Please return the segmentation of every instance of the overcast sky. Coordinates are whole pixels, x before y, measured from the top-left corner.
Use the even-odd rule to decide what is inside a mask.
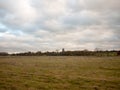
[[[114,49],[119,50],[120,48],[120,0],[0,0],[0,51],[3,52],[14,52],[35,51],[55,51],[56,49],[60,50],[60,49],[64,48],[67,50],[84,50],[82,49],[94,50],[95,48],[99,48],[103,50],[112,50]]]

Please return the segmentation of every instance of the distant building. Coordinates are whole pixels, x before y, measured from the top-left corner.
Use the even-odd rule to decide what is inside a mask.
[[[64,48],[63,47],[62,52],[65,52]]]

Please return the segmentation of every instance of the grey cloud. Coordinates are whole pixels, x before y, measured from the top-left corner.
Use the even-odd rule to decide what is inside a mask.
[[[97,47],[99,47],[105,49],[119,49],[120,47],[120,10],[120,5],[119,7],[120,1],[118,0],[49,0],[0,0],[0,51],[17,52],[25,51],[29,50],[33,51],[40,50],[46,51],[44,50],[53,50],[63,48],[75,50],[78,49],[88,49],[92,50]]]
[[[64,17],[63,22],[65,25],[74,26],[83,26],[81,27],[87,26],[88,28],[88,26],[101,24],[101,21],[93,14],[91,13],[93,12],[82,11],[84,12],[74,14],[70,14],[70,16],[68,16]]]
[[[118,0],[85,0],[86,5],[87,9],[89,9],[97,11],[103,11],[101,12],[108,11],[118,11],[120,8],[119,3],[120,5],[120,1]]]
[[[0,32],[4,33],[4,32],[8,31],[5,29],[1,29],[0,27]]]

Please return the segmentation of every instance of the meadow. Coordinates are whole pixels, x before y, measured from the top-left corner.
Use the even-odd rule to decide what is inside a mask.
[[[90,57],[84,56],[10,56],[2,57],[1,55],[0,60],[0,90],[120,90],[120,57],[102,57],[88,56]]]

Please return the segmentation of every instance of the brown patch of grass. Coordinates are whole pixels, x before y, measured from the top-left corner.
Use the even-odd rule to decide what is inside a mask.
[[[0,57],[0,90],[119,90],[120,88],[120,62],[120,57],[81,57],[67,56],[69,57],[61,56],[56,57],[42,56],[38,57],[32,56],[28,57]]]

